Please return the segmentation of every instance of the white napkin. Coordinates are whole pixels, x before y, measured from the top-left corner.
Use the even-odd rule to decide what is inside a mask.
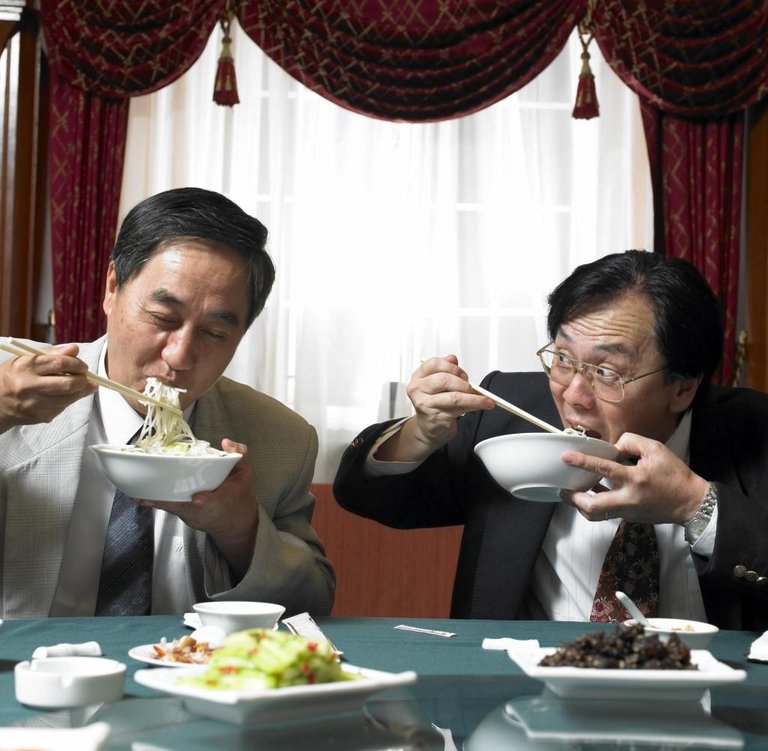
[[[198,629],[202,627],[202,623],[199,615],[195,611],[190,613],[185,613],[183,620],[184,625],[194,629]]]
[[[224,630],[215,626],[202,626],[199,628],[194,630],[190,636],[198,642],[203,642],[208,644],[212,648],[216,648],[222,646],[226,634]]]
[[[44,659],[48,657],[73,656],[101,656],[102,652],[99,643],[94,641],[76,644],[62,643],[50,646],[42,646],[35,649],[32,655],[32,659]]]
[[[747,658],[751,660],[762,662],[768,662],[768,630],[751,644],[751,648]]]

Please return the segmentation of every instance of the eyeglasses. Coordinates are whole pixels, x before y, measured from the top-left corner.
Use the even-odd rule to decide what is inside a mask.
[[[553,341],[536,351],[545,372],[550,379],[559,385],[568,386],[577,372],[583,376],[593,391],[596,397],[606,402],[619,403],[624,399],[625,393],[624,389],[625,385],[645,377],[665,370],[667,365],[639,375],[628,377],[624,377],[610,367],[586,363],[549,348],[554,345]]]

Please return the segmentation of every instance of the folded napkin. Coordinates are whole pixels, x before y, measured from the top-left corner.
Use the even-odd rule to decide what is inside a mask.
[[[35,649],[32,655],[32,659],[44,659],[48,657],[75,656],[101,656],[102,652],[99,643],[94,641],[90,641],[83,643],[76,644],[62,643],[50,646],[42,646]]]
[[[198,629],[202,627],[202,622],[199,615],[195,611],[190,613],[185,613],[184,615],[183,622],[185,626],[195,629]]]
[[[224,630],[215,626],[202,626],[202,627],[195,629],[190,636],[198,642],[203,642],[208,644],[212,648],[216,648],[222,646],[226,634]]]
[[[752,643],[750,651],[747,657],[749,660],[761,662],[768,662],[768,631],[767,631]]]

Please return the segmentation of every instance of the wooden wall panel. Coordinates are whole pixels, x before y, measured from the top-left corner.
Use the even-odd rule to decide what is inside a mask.
[[[42,45],[36,13],[24,7],[24,0],[0,2],[0,39],[3,43],[0,58],[0,239],[0,333],[21,336],[31,336],[34,304],[39,280],[44,224],[47,111],[44,89],[42,61]]]
[[[380,616],[444,618],[449,616],[451,595],[462,527],[416,530],[395,530],[347,512],[335,502],[330,484],[317,484],[312,489],[318,501],[312,523],[326,545],[327,554],[336,569],[337,590],[333,616]]]

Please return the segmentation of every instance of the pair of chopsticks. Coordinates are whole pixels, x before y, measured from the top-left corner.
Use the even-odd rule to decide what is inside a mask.
[[[562,433],[563,431],[541,420],[533,415],[510,403],[498,396],[480,386],[473,384],[471,381],[469,384],[472,389],[477,392],[492,399],[496,405],[537,426],[548,432],[557,433]]]
[[[111,380],[103,377],[89,370],[85,375],[88,380],[144,403],[149,403],[179,415],[183,414],[180,409]],[[40,349],[12,337],[0,341],[0,349],[16,356],[37,355],[50,355],[50,351]]]

